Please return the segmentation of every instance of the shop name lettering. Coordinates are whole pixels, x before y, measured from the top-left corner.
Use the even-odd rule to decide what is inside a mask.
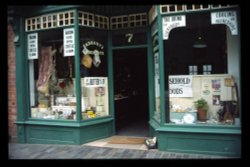
[[[165,33],[167,36],[169,34],[172,29],[180,26],[180,23],[178,22],[176,23],[172,23],[166,28]]]
[[[234,22],[233,24],[230,20],[226,19],[220,19],[215,21],[217,22],[215,23],[222,23],[228,25],[230,27],[231,31],[236,29],[236,25],[235,27]]]
[[[185,16],[186,15],[180,15],[180,16],[164,17],[163,20],[163,27],[164,35],[164,39],[168,39],[170,31],[175,28],[180,27],[182,27],[186,25]]]
[[[177,86],[182,85],[187,85],[191,83],[189,82],[191,82],[189,78],[170,78],[169,80],[169,84],[171,84],[169,91],[169,94],[183,94],[184,92],[182,87],[177,87]],[[174,86],[175,84],[176,86]]]
[[[103,45],[96,41],[89,41],[84,44],[82,45],[86,47],[93,45],[94,45],[100,48],[101,49],[105,48],[104,47]]]
[[[91,86],[96,85],[96,86],[100,85],[104,85],[105,83],[105,79],[87,79],[86,82],[86,86]]]
[[[168,23],[165,33],[168,34],[172,29],[177,27],[180,26],[180,22],[172,23],[176,21],[181,21],[182,19],[182,17],[180,16],[175,16],[171,17],[168,17],[164,18],[165,22],[171,23],[169,25]]]
[[[169,84],[179,84],[177,85],[184,84],[190,84],[190,82],[191,82],[189,78],[170,78],[169,80]]]
[[[237,29],[236,24],[236,12],[230,11],[232,12],[217,12],[215,15],[215,19],[214,23],[217,24],[224,24],[229,26],[231,30],[231,31],[235,31]]]
[[[230,17],[235,17],[235,13],[233,12],[219,12],[217,13],[216,14],[216,18]]]

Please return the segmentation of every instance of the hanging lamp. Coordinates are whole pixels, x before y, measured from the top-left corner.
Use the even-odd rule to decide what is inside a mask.
[[[200,16],[199,14],[198,23],[198,36],[192,47],[195,48],[204,48],[208,47],[203,38],[201,34],[200,18]]]
[[[201,35],[198,35],[198,39],[194,42],[193,47],[194,48],[206,48],[207,46],[207,45],[203,39]]]

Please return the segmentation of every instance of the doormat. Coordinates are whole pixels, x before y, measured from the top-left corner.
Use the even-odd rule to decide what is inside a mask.
[[[115,136],[111,138],[108,142],[110,144],[144,144],[144,142],[146,138],[138,138],[134,137],[122,136]]]

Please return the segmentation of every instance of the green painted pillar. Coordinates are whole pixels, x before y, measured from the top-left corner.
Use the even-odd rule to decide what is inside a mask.
[[[148,45],[147,50],[147,55],[148,71],[148,92],[149,100],[148,98],[149,102],[149,111],[150,119],[152,118],[154,113],[153,114],[154,110],[154,102],[155,98],[153,97],[155,97],[154,92],[154,87],[153,83],[154,79],[153,74],[154,76],[153,69],[153,61],[154,63],[152,56],[152,44],[151,35],[150,26],[148,26],[147,29],[147,41]]]
[[[166,113],[165,108],[165,82],[164,65],[164,48],[163,43],[162,26],[162,17],[160,11],[160,7],[161,6],[157,5],[157,22],[158,26],[159,44],[159,57],[160,75],[160,106],[161,116],[161,120],[160,124],[163,125],[166,121],[166,116],[165,118]]]
[[[74,28],[75,46],[75,79],[76,85],[75,85],[77,105],[77,110],[76,108],[77,116],[76,118],[78,123],[79,122],[81,121],[81,85],[80,68],[80,39],[79,26],[78,15],[78,11],[76,8],[74,11]]]
[[[22,17],[18,17],[17,19],[16,17],[16,24],[20,25],[18,30],[17,33],[19,33],[19,41],[15,47],[16,51],[16,97],[17,117],[17,132],[18,142],[21,143],[26,143],[25,134],[25,129],[23,124],[22,124],[26,119],[28,110],[29,106],[28,108],[29,101],[23,97],[28,97],[28,80],[27,73],[28,75],[27,66],[28,68],[27,60],[26,39],[27,37],[24,31],[24,20]]]
[[[110,31],[108,31],[108,57],[107,55],[108,61],[107,60],[108,64],[108,81],[109,97],[109,113],[113,118],[115,117],[114,112],[114,86],[113,81],[114,83],[113,72],[113,55],[112,50],[113,52],[112,47],[112,32]],[[115,134],[115,124],[113,120],[112,132],[110,133]]]

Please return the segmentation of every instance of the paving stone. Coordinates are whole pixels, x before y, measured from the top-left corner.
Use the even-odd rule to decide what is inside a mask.
[[[169,153],[163,153],[161,157],[163,159],[168,159],[169,157]]]
[[[42,152],[37,152],[33,154],[29,157],[27,158],[30,159],[37,159],[40,155],[41,157]]]
[[[131,149],[117,148],[103,147],[89,146],[83,145],[85,146],[57,145],[35,144],[9,144],[9,159],[220,159],[231,158],[229,157],[217,156],[201,154],[197,154],[179,153],[159,151],[157,149],[151,150],[141,150]]]

